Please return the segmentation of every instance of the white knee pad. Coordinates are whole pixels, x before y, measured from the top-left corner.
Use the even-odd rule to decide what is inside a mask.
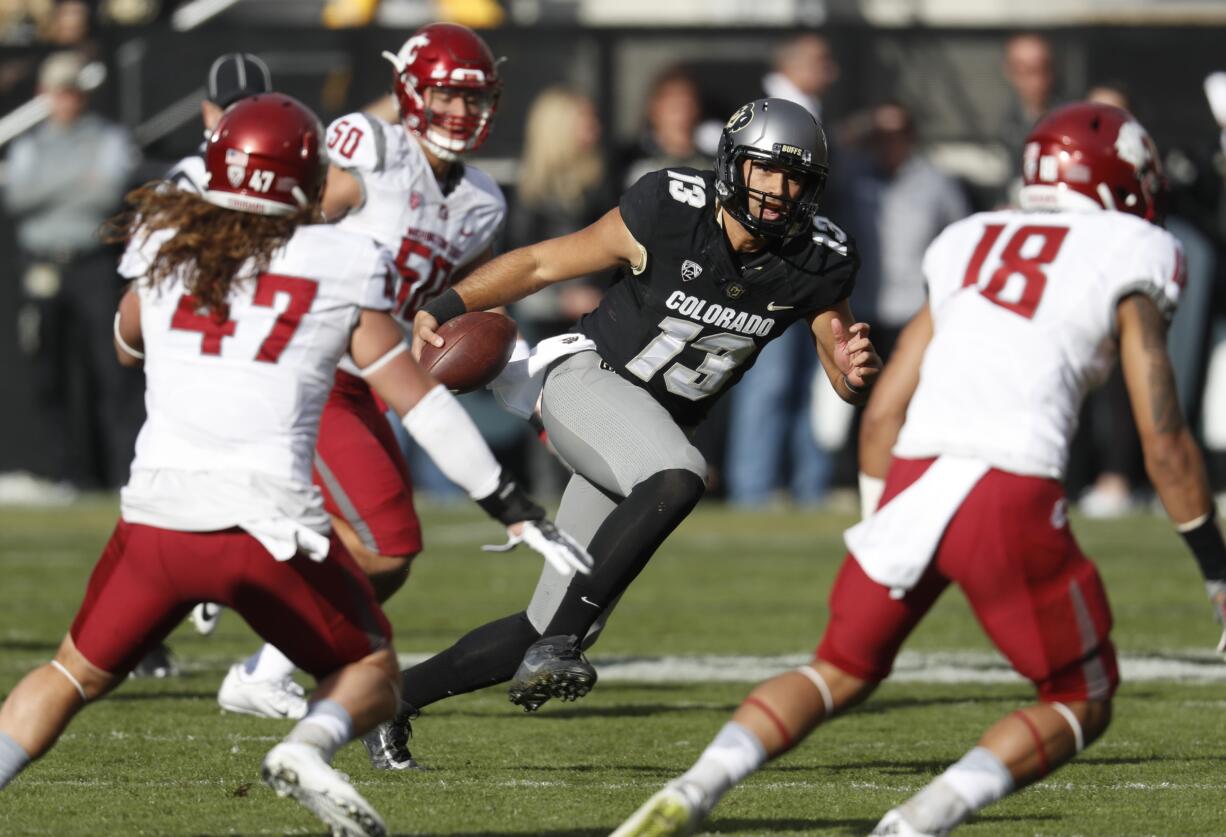
[[[66,677],[75,688],[83,702],[88,702],[89,699],[82,685],[68,669],[57,660],[51,660],[50,665]]]
[[[1065,704],[1058,702],[1050,702],[1049,705],[1064,718],[1071,728],[1074,734],[1075,744],[1075,754],[1081,753],[1084,748],[1084,736],[1082,727],[1075,714]]]
[[[816,687],[820,694],[825,708],[825,717],[829,718],[834,712],[834,703],[832,693],[827,683],[822,675],[811,665],[807,664],[796,669],[796,671],[806,677]]]

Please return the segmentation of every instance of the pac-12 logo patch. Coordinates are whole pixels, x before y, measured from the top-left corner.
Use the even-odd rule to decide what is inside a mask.
[[[697,278],[702,274],[702,266],[691,260],[686,259],[682,264],[681,269],[681,280],[687,282]]]
[[[725,129],[730,133],[734,133],[739,131],[748,126],[754,117],[754,101],[744,105],[733,114],[726,124]]]

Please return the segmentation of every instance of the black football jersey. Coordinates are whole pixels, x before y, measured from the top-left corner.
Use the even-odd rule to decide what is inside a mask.
[[[649,390],[682,427],[696,426],[722,395],[736,383],[753,364],[760,349],[796,321],[833,306],[851,294],[859,263],[853,242],[827,219],[817,218],[812,234],[796,237],[772,249],[734,259],[715,214],[715,172],[673,167],[647,174],[626,191],[619,204],[623,222],[648,253],[645,271],[637,275],[624,268],[597,309],[580,319],[579,329],[594,341],[603,359],[625,378]]]

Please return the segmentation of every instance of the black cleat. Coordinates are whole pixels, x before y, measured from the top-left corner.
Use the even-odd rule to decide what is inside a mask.
[[[165,678],[178,676],[180,672],[167,645],[159,642],[132,670],[129,675],[134,678],[141,677]]]
[[[397,715],[393,720],[379,724],[361,739],[373,768],[379,770],[422,770],[426,769],[412,757],[408,747],[408,742],[412,735],[411,720],[417,713],[401,714]]]
[[[528,712],[534,711],[551,698],[573,701],[586,695],[597,682],[597,673],[583,654],[576,636],[557,635],[540,639],[529,647],[509,687],[508,695],[511,702],[521,706]]]

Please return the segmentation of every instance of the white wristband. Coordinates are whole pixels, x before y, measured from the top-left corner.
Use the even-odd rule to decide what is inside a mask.
[[[884,479],[870,476],[861,471],[858,476],[860,502],[862,521],[870,518],[876,510],[884,490]]]
[[[113,334],[116,342],[123,351],[134,358],[141,360],[145,359],[145,354],[129,345],[124,339],[120,332],[120,324],[121,314],[117,311],[114,318],[113,325]]]
[[[483,499],[498,489],[501,468],[471,419],[459,402],[441,383],[428,392],[401,420],[406,429],[449,480],[461,487],[474,499]]]

